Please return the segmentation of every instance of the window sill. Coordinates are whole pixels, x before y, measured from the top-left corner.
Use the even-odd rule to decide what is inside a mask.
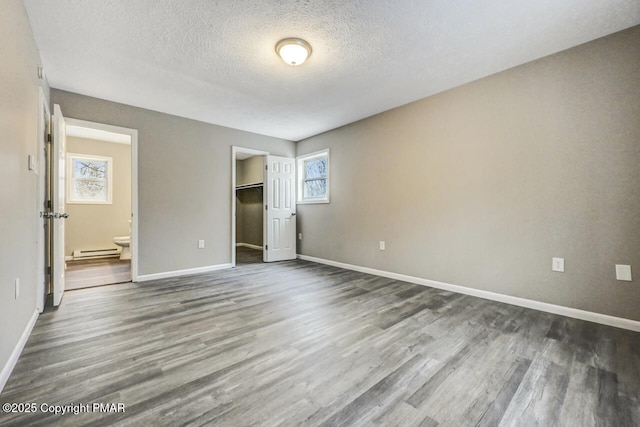
[[[330,203],[330,200],[326,199],[320,199],[316,200],[305,200],[297,201],[297,204],[326,204]]]

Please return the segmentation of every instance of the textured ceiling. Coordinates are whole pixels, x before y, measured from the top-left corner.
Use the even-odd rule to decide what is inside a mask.
[[[640,0],[321,0],[99,0],[24,0],[48,79],[52,87],[238,129],[296,141],[594,39],[640,23]],[[273,51],[277,41],[286,37],[302,37],[313,46],[313,54],[303,66],[289,67]]]

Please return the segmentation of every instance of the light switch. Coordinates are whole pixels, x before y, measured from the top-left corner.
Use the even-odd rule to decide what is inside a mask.
[[[203,249],[205,246],[205,241],[203,240],[198,240],[198,247],[199,249]]]
[[[380,241],[379,244],[379,249],[382,251],[386,250],[385,249],[385,241]]]
[[[36,171],[37,174],[37,162],[36,158],[32,155],[28,155],[28,170],[31,171]]]
[[[615,265],[616,275],[616,279],[620,281],[632,281],[631,265]]]

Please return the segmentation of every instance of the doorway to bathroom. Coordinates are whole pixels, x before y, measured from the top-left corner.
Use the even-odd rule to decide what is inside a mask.
[[[116,247],[116,238],[123,238],[122,243],[129,241],[130,259],[125,277],[116,280],[138,281],[137,231],[138,227],[137,154],[138,131],[133,129],[75,119],[65,118],[59,104],[54,104],[51,116],[46,104],[44,94],[40,93],[42,116],[39,122],[38,156],[29,159],[29,166],[40,173],[37,204],[41,209],[38,222],[39,236],[37,245],[40,252],[38,256],[39,286],[42,298],[38,298],[37,307],[41,311],[47,306],[59,307],[66,289],[67,273],[70,262],[76,261],[76,250],[85,255],[86,264],[102,258],[120,258],[123,250]],[[111,236],[111,241],[101,242],[97,247],[93,241],[89,247],[66,247],[66,226],[71,215],[66,210],[82,201],[92,200],[106,205],[113,204],[114,178],[118,167],[114,165],[113,157],[85,152],[83,148],[72,148],[77,152],[70,151],[67,157],[67,134],[72,138],[105,141],[115,138],[128,147],[129,160],[122,163],[129,176],[129,211],[123,219],[128,224],[126,230],[121,223],[118,235]],[[70,288],[86,287],[105,284],[114,280],[96,279],[96,276],[107,276],[105,265],[96,267],[103,271],[97,275],[96,269],[79,265],[78,272],[89,279],[83,285],[71,284]],[[73,212],[73,217],[80,221],[81,234],[104,228],[104,223],[83,221],[83,212]],[[120,250],[117,256],[106,251]]]
[[[131,241],[133,202],[133,155],[131,134],[118,132],[118,129],[84,121],[66,119],[65,188],[65,199],[64,210],[68,215],[65,221],[64,236],[65,290],[70,290],[119,283],[131,282],[133,277]]]

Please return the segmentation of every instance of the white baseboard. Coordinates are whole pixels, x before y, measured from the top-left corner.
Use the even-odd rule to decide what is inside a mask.
[[[463,286],[450,284],[407,275],[369,268],[303,255],[298,255],[299,259],[305,260],[351,270],[421,285],[500,302],[583,320],[633,331],[640,332],[640,321],[617,317],[548,303],[476,289]]]
[[[180,276],[196,274],[220,270],[230,268],[233,266],[229,263],[224,264],[214,265],[181,270],[172,271],[150,274],[142,275],[138,275],[137,280],[139,282]]]
[[[0,373],[0,393],[1,393],[9,378],[29,337],[38,317],[39,313],[37,309],[36,309],[24,330],[21,336],[5,365]]]
[[[258,250],[263,250],[263,247],[261,246],[256,245],[247,243],[236,243],[236,247],[245,247]]]

